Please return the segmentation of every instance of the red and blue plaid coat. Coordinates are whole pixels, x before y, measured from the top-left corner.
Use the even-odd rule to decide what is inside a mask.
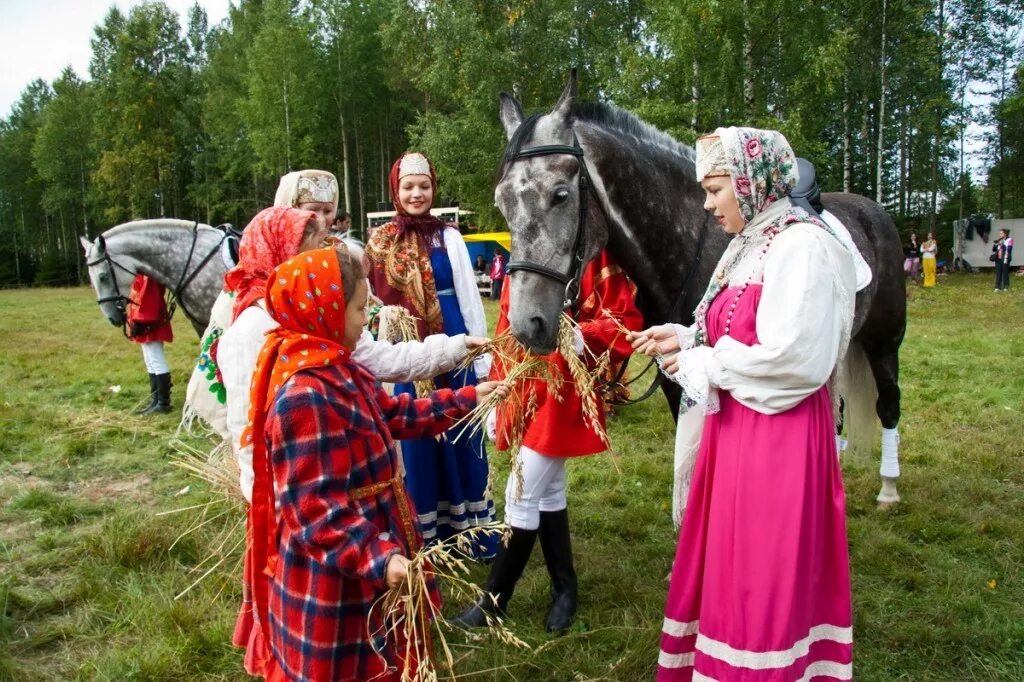
[[[397,645],[368,635],[367,620],[371,606],[386,591],[385,570],[387,561],[396,551],[410,557],[421,543],[414,510],[404,490],[393,438],[413,438],[442,433],[476,405],[475,388],[436,391],[431,398],[413,399],[411,395],[389,396],[366,370],[352,363],[297,372],[279,391],[266,419],[265,436],[273,467],[278,511],[279,557],[272,585],[269,615],[272,651],[288,679],[329,680],[397,680],[402,666]],[[387,658],[387,664],[375,653],[375,649]]]

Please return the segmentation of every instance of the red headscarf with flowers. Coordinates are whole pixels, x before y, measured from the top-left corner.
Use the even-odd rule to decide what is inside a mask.
[[[436,175],[432,163],[423,154],[409,153],[397,159],[393,165],[389,176],[392,199],[396,209],[396,215],[393,221],[374,230],[365,251],[368,276],[372,290],[386,305],[402,305],[416,318],[420,338],[443,331],[443,325],[430,258],[431,249],[443,245],[442,232],[446,225],[428,213],[422,216],[411,216],[399,200],[399,182],[406,175],[429,175],[436,199],[437,189]]]
[[[244,231],[239,248],[239,263],[225,275],[225,289],[236,292],[232,320],[236,319],[248,307],[265,296],[267,277],[275,267],[297,254],[306,228],[310,220],[315,220],[317,215],[312,212],[290,207],[271,207],[263,210],[254,217]]]
[[[270,642],[268,610],[271,584],[260,575],[274,575],[278,558],[272,464],[266,447],[265,420],[280,388],[295,373],[312,368],[343,364],[349,360],[350,351],[342,345],[345,327],[346,306],[338,257],[332,247],[304,252],[279,265],[271,272],[266,285],[267,311],[280,325],[269,332],[255,369],[250,391],[249,424],[242,436],[242,446],[252,444],[254,477],[252,503],[249,508],[253,564],[253,599],[265,641]]]

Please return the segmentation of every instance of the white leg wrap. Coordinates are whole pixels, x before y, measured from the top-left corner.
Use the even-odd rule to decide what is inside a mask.
[[[847,449],[848,441],[840,435],[836,434],[836,442],[837,454],[842,455],[840,454]]]
[[[900,474],[898,454],[899,446],[899,437],[897,429],[883,429],[881,441],[881,456],[880,475],[884,477],[893,478],[898,478]]]

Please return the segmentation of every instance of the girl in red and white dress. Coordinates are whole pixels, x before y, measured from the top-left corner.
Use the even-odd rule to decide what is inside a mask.
[[[128,298],[127,314],[129,339],[141,346],[143,358],[150,381],[150,402],[135,413],[140,414],[165,414],[170,412],[171,375],[164,353],[163,344],[173,341],[173,334],[165,301],[165,288],[158,282],[149,277],[140,274],[135,277]]]

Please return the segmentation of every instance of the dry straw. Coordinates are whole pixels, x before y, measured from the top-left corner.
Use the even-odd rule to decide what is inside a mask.
[[[238,463],[227,441],[223,441],[209,452],[204,451],[177,439],[171,441],[170,446],[176,451],[170,462],[209,485],[216,498],[208,502],[156,514],[160,516],[198,511],[197,516],[175,540],[174,544],[190,534],[196,533],[218,520],[223,528],[210,541],[210,550],[206,557],[189,571],[199,576],[174,598],[181,598],[222,566],[228,565],[230,574],[240,574],[242,557],[240,552],[245,540],[246,502],[240,490]]]
[[[398,645],[403,664],[401,682],[435,682],[439,679],[435,661],[435,651],[440,651],[446,669],[454,675],[454,657],[445,633],[454,627],[442,617],[437,605],[431,598],[431,584],[444,588],[447,595],[458,603],[476,601],[486,596],[483,590],[469,580],[471,562],[466,558],[472,554],[473,547],[486,537],[506,533],[509,528],[503,524],[493,523],[463,531],[442,542],[424,548],[410,559],[404,584],[387,592],[374,603],[368,616],[367,627],[371,639],[383,638],[391,646]],[[487,615],[487,633],[503,645],[525,649],[530,647],[510,631],[499,616]]]
[[[418,335],[417,318],[413,317],[404,307],[396,305],[382,306],[378,314],[379,324],[378,338],[393,343],[416,341],[420,340]],[[434,383],[432,379],[413,381],[417,397],[428,397],[434,389]]]
[[[506,398],[502,399],[494,393],[490,394],[458,423],[465,428],[455,439],[484,429],[489,415],[501,403],[505,433],[511,455],[510,475],[515,477],[514,495],[520,499],[523,485],[522,462],[519,456],[528,425],[532,422],[538,408],[536,390],[527,383],[538,379],[546,384],[547,394],[560,403],[564,398],[565,379],[551,361],[524,348],[508,330],[483,346],[475,349],[462,362],[466,366],[484,353],[490,353],[494,361],[504,368],[504,380],[512,389]],[[557,348],[568,366],[572,389],[580,396],[585,423],[610,447],[610,443],[600,418],[600,401],[598,395],[601,378],[610,364],[610,352],[595,356],[584,344],[582,353],[577,353],[576,340],[578,324],[567,315],[561,315],[557,339]]]

